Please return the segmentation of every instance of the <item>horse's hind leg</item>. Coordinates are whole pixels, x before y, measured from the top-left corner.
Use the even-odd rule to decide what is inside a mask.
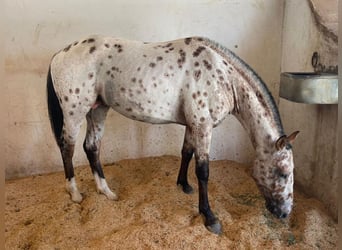
[[[72,201],[79,203],[82,201],[82,197],[77,187],[74,175],[73,165],[72,163],[72,159],[74,151],[74,144],[65,143],[60,149],[61,151],[63,162],[65,172],[66,180],[67,180],[66,187],[67,191],[70,193]]]
[[[74,175],[74,171],[73,166],[72,159],[74,152],[74,148],[76,141],[77,136],[80,128],[81,121],[75,122],[77,121],[70,119],[72,118],[67,118],[67,121],[65,118],[61,138],[57,141],[61,152],[66,180],[66,190],[70,193],[72,201],[79,203],[82,201],[82,197],[77,187]]]
[[[188,178],[187,178],[189,163],[191,161],[194,151],[192,139],[190,131],[188,127],[186,127],[186,128],[182,150],[182,154],[181,165],[178,176],[177,181],[177,185],[181,185],[182,187],[183,192],[187,193],[188,194],[193,193],[193,189],[188,183]]]
[[[105,179],[101,164],[99,157],[100,153],[100,147],[101,141],[104,131],[104,123],[109,107],[102,104],[101,103],[98,107],[89,111],[86,117],[87,121],[87,128],[86,137],[83,146],[85,152],[89,161],[96,184],[98,192],[106,195],[108,199],[117,200],[117,195],[110,190]]]

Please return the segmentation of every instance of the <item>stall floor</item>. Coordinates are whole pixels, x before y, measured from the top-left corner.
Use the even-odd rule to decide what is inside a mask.
[[[112,201],[97,193],[92,174],[88,166],[76,167],[75,173],[79,188],[84,198],[81,204],[73,203],[65,189],[65,181],[63,172],[6,181],[5,188],[5,249],[12,249],[173,249],[321,249],[337,249],[337,224],[328,214],[321,203],[296,191],[294,208],[290,218],[283,220],[276,219],[265,208],[264,201],[250,175],[250,167],[231,161],[210,161],[209,199],[212,208],[222,223],[223,233],[218,236],[211,233],[204,227],[202,217],[198,212],[198,195],[197,182],[194,172],[194,164],[192,160],[189,172],[189,181],[194,188],[194,193],[189,195],[183,193],[176,183],[181,158],[173,156],[163,156],[121,161],[103,168],[109,185],[119,196],[119,201]]]

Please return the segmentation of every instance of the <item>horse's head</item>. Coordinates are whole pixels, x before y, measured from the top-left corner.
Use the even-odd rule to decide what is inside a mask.
[[[266,201],[266,206],[268,210],[278,218],[286,218],[290,213],[292,209],[293,199],[293,185],[294,181],[293,172],[294,166],[291,142],[295,139],[299,131],[297,131],[288,136],[283,136],[278,139],[272,149],[273,150],[265,150],[262,154],[258,155],[255,161],[253,171],[253,177],[259,189],[263,195]]]

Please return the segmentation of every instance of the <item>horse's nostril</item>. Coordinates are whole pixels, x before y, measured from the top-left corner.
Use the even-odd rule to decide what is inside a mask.
[[[279,217],[280,219],[284,219],[289,215],[286,213],[281,213]]]
[[[275,216],[280,219],[285,219],[288,215],[288,213],[287,212],[283,212],[280,208],[273,203],[267,202],[266,204],[266,208]]]

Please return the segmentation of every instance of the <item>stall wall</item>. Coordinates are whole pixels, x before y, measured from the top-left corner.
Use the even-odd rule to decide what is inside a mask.
[[[254,68],[265,81],[273,94],[277,95],[279,86],[283,1],[263,0],[238,1],[234,0],[223,1],[219,0],[141,0],[137,1],[127,0],[100,1],[90,0],[57,1],[51,0],[20,0],[14,1],[6,0],[5,5],[6,20],[5,31],[6,50],[5,57],[5,85],[1,95],[8,107],[4,115],[6,131],[5,137],[6,165],[6,177],[11,178],[63,170],[61,158],[50,128],[46,104],[46,75],[50,59],[54,53],[68,44],[90,34],[100,34],[146,41],[164,41],[193,35],[209,37],[230,48]],[[125,158],[133,158],[162,155],[179,155],[183,141],[184,127],[177,125],[151,125],[129,120],[112,111],[108,115],[102,149],[101,160],[106,164]],[[254,153],[249,138],[234,117],[229,117],[214,131],[210,159],[229,159],[249,164],[253,160]],[[81,147],[86,129],[83,125],[76,148],[74,160],[76,166],[88,163]]]
[[[295,173],[295,184],[299,187],[306,193],[319,199],[324,202],[334,218],[337,218],[337,171],[338,173],[337,153],[338,105],[328,105],[298,104],[280,98],[280,111],[286,131],[300,130],[300,134],[294,145]],[[316,51],[321,55],[322,63],[326,65],[337,65],[338,56],[337,43],[325,33],[320,30],[315,22],[314,15],[310,8],[309,1],[287,0],[285,4],[284,19],[282,65],[281,72],[313,72],[311,61],[312,54]],[[338,1],[324,1],[325,4],[334,4]]]

